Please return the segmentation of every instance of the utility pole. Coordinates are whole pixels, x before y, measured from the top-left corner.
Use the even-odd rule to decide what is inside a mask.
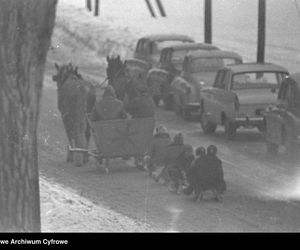
[[[257,50],[257,61],[258,63],[262,63],[264,62],[265,52],[265,36],[266,18],[266,1],[264,0],[258,0],[258,31]]]
[[[207,43],[211,44],[212,42],[212,1],[210,0],[203,0],[205,1],[204,4],[205,4],[204,11],[205,11],[204,16],[205,21],[204,26],[204,33],[205,37],[204,38],[204,42]]]
[[[95,0],[95,5],[94,16],[98,16],[99,14],[99,1],[101,0]]]

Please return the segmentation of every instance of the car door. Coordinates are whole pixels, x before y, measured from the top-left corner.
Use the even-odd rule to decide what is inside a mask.
[[[229,74],[228,70],[223,69],[219,71],[216,77],[216,79],[213,86],[210,92],[212,93],[208,96],[209,102],[208,111],[211,115],[211,120],[212,122],[220,124],[221,122],[221,112],[223,111],[225,102],[224,103],[224,98],[227,84],[226,83],[227,78],[228,80]]]

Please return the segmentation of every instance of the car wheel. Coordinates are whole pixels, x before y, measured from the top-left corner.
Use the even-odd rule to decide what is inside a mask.
[[[278,152],[279,145],[275,143],[269,142],[267,141],[266,143],[267,151],[269,154],[276,155]]]
[[[207,116],[204,111],[203,113],[202,111],[201,118],[201,125],[203,132],[207,134],[211,134],[215,132],[217,125],[209,121]]]
[[[236,133],[236,126],[231,122],[227,119],[226,118],[224,125],[224,127],[225,135],[228,140],[232,140]]]

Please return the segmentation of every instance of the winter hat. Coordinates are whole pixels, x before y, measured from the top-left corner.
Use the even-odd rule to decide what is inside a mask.
[[[195,153],[198,157],[199,156],[205,155],[206,151],[206,149],[202,146],[198,146],[200,147],[196,148]]]
[[[212,155],[216,155],[217,153],[217,147],[215,145],[211,145],[209,146],[208,146],[207,150],[207,154]]]

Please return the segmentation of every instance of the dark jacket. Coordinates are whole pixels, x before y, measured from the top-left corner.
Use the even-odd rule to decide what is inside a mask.
[[[96,103],[91,116],[91,120],[95,121],[104,120],[124,119],[127,117],[123,103],[123,102],[117,99],[113,90],[113,88],[107,87],[105,91],[101,100],[96,101]]]
[[[196,178],[196,182],[197,188],[204,191],[205,190],[209,190],[214,189],[221,193],[223,193],[226,189],[226,184],[225,184],[223,171],[222,164],[221,160],[216,156],[210,155],[206,155],[206,156],[201,158],[198,162],[196,160],[194,168],[195,167],[194,171]]]
[[[188,155],[188,156],[184,153],[187,153],[184,151],[178,156],[174,166],[177,170],[182,171],[185,173],[187,173],[190,168],[192,163],[194,159],[194,156],[192,155]]]
[[[132,115],[132,118],[139,118],[154,117],[155,111],[155,105],[153,100],[149,95],[145,94],[144,95],[138,96],[132,99],[134,100],[130,101],[127,107],[128,112]]]
[[[170,167],[174,167],[177,160],[180,154],[184,152],[185,146],[184,148],[184,144],[177,144],[173,142],[168,147],[166,152],[166,156],[164,162],[165,167],[169,168]]]

